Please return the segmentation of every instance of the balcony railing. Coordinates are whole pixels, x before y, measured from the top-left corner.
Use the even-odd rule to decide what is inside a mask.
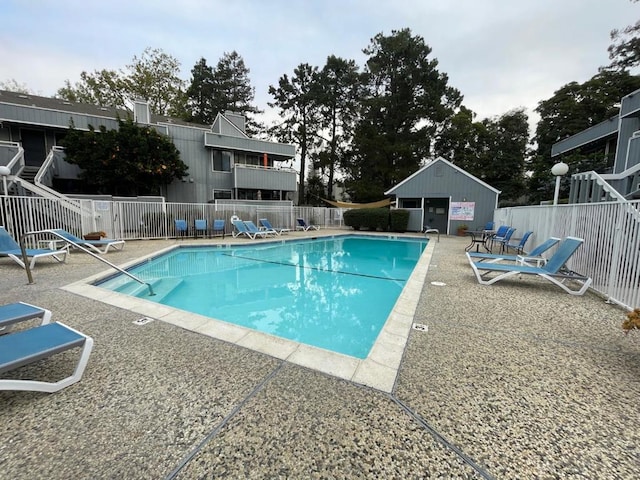
[[[286,168],[276,168],[253,165],[236,164],[233,169],[234,179],[234,188],[258,189],[265,190],[292,191],[296,191],[297,173],[295,170]]]

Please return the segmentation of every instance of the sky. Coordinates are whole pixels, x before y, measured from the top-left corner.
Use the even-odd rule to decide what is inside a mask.
[[[267,91],[285,74],[291,76],[298,65],[306,63],[322,68],[330,54],[353,61],[363,69],[366,58],[362,51],[378,33],[391,36],[392,31],[408,28],[432,48],[431,58],[439,60],[438,70],[448,75],[450,85],[458,89],[464,97],[463,104],[477,114],[477,119],[499,116],[515,108],[525,108],[533,124],[538,118],[533,111],[540,101],[550,98],[562,86],[573,81],[582,83],[597,73],[599,67],[607,64],[611,30],[635,23],[640,17],[640,4],[625,0],[228,0],[140,0],[91,2],[75,0],[0,0],[0,83],[14,81],[38,95],[51,96],[69,80],[73,84],[79,80],[81,71],[93,72],[104,69],[123,70],[148,47],[161,50],[180,61],[182,78],[189,82],[191,69],[201,57],[214,67],[224,54],[235,50],[244,59],[255,94],[255,105],[266,112],[265,121],[275,114],[266,103],[273,100]]]

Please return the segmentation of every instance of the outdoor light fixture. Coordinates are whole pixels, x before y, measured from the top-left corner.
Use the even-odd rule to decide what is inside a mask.
[[[559,162],[554,165],[551,170],[551,173],[556,176],[556,181],[555,188],[553,205],[557,205],[558,201],[560,185],[560,180],[562,176],[568,173],[569,167],[565,162]]]

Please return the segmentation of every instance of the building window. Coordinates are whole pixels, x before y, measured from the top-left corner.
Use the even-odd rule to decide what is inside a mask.
[[[219,199],[232,199],[232,191],[230,190],[222,190],[214,189],[213,194],[213,196],[214,200]]]
[[[232,156],[231,152],[214,150],[212,153],[212,165],[213,171],[220,171],[231,172],[231,160]]]
[[[257,155],[253,154],[240,154],[234,159],[234,163],[238,164],[239,163],[244,165],[261,166],[260,159]]]
[[[414,209],[421,208],[422,201],[419,199],[402,199],[402,207],[400,208]]]

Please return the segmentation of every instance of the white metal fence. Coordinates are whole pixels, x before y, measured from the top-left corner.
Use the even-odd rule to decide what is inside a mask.
[[[110,237],[128,240],[169,238],[176,236],[174,219],[184,219],[192,228],[196,219],[206,219],[210,229],[215,218],[225,220],[227,234],[232,230],[230,219],[234,214],[245,220],[253,220],[257,225],[259,218],[267,218],[274,227],[295,229],[296,218],[304,218],[306,222],[328,228],[343,228],[343,209],[316,207],[297,207],[290,205],[261,205],[260,201],[247,204],[204,204],[128,201],[75,200],[80,208],[72,212],[56,199],[34,197],[0,196],[0,222],[16,239],[26,232],[46,229],[63,228],[78,236],[94,231],[103,231]],[[593,278],[593,288],[615,302],[629,308],[640,307],[640,201],[623,203],[600,203],[568,205],[515,207],[496,210],[494,217],[496,225],[507,224],[517,228],[515,238],[528,230],[534,231],[526,250],[552,236],[574,236],[585,239],[585,243],[570,260],[569,268]],[[32,237],[29,246],[35,247],[42,238]]]
[[[308,223],[330,228],[342,228],[342,209],[318,207],[296,207],[290,204],[281,205],[265,204],[258,202],[243,204],[207,204],[128,201],[72,200],[78,206],[73,210],[64,207],[59,200],[39,197],[0,196],[0,222],[16,239],[26,232],[48,229],[62,228],[78,236],[91,232],[104,231],[110,238],[121,238],[126,240],[167,238],[176,236],[174,220],[179,219],[186,220],[188,227],[193,228],[196,219],[206,219],[210,230],[215,219],[225,220],[226,232],[231,233],[232,227],[230,219],[235,215],[244,220],[251,220],[258,224],[260,218],[267,218],[274,227],[295,229],[297,218],[302,218]],[[39,239],[34,236],[34,243]]]
[[[496,225],[510,225],[517,229],[514,237],[520,236],[529,229],[534,232],[527,245],[527,250],[551,236],[559,237],[572,236],[584,239],[584,244],[570,260],[568,268],[593,278],[592,288],[606,296],[612,301],[629,308],[637,308],[640,304],[640,201],[622,203],[615,202],[546,206],[532,206],[497,209],[494,218]]]

